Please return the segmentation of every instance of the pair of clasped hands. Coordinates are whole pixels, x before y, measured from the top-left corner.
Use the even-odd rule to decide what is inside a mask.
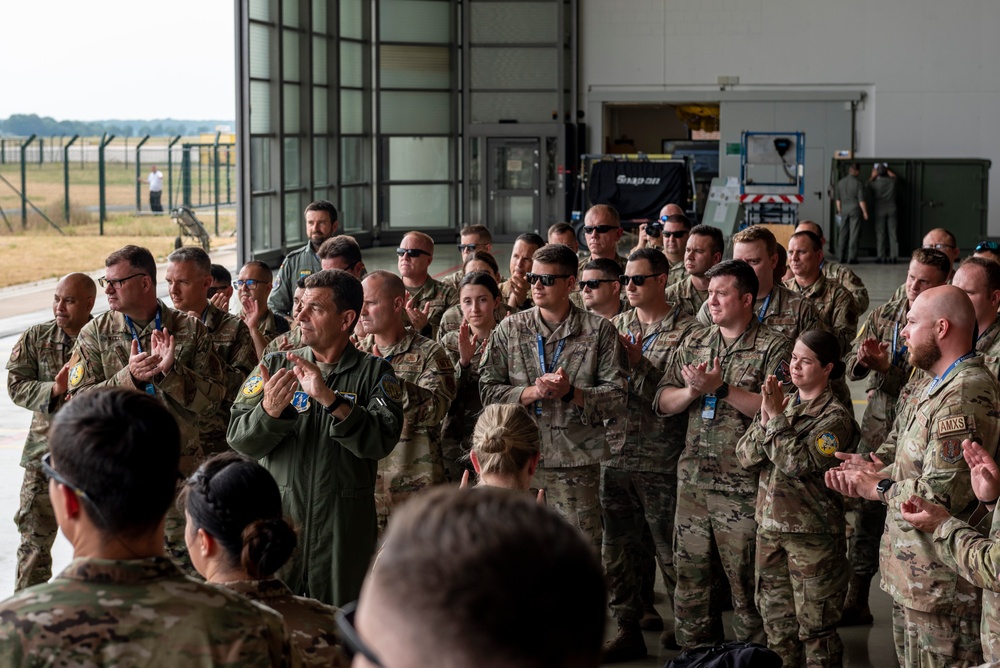
[[[847,496],[878,500],[876,485],[885,476],[880,473],[885,466],[874,453],[870,455],[871,461],[864,460],[863,455],[836,452],[836,456],[843,461],[839,467],[826,471],[826,486]],[[1000,495],[1000,471],[993,457],[977,441],[967,439],[962,442],[963,456],[970,470],[972,491],[982,503],[993,504]],[[953,516],[946,507],[912,494],[900,507],[901,517],[922,532],[932,533],[945,521]]]
[[[335,392],[326,385],[322,372],[317,365],[293,353],[287,353],[287,359],[295,365],[291,368],[281,367],[272,376],[263,364],[259,366],[264,387],[263,410],[270,416],[276,418],[289,406],[299,386],[310,397],[326,407],[335,401]]]
[[[141,351],[138,340],[133,338],[131,345],[128,366],[130,374],[136,383],[150,383],[157,374],[167,375],[173,367],[175,360],[175,337],[165,328],[153,330],[150,339],[150,347],[148,351]]]

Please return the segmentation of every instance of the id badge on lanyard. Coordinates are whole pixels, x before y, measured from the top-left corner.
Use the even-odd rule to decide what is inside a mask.
[[[716,410],[718,399],[714,394],[704,396],[701,416],[703,420],[714,420],[716,414]]]

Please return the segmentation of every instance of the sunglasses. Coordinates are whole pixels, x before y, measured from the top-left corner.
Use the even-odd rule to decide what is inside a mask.
[[[1000,243],[993,241],[985,241],[978,244],[975,249],[975,252],[978,252],[986,250],[991,251],[996,251],[1000,250]]]
[[[241,279],[233,282],[233,286],[239,289],[245,286],[250,290],[255,290],[258,286],[265,285],[270,285],[270,282],[266,282],[253,279],[247,279],[245,280]]]
[[[540,281],[542,286],[549,287],[554,286],[556,279],[563,279],[571,277],[571,275],[534,274],[536,273],[526,273],[526,279],[530,285],[534,285]]]
[[[357,605],[357,601],[342,606],[335,614],[335,622],[341,637],[344,641],[349,658],[353,659],[353,655],[360,654],[369,662],[375,666],[382,668],[383,664],[374,653],[364,642],[360,637],[354,623]]]
[[[666,272],[660,272],[648,275],[627,275],[623,274],[619,276],[619,282],[626,287],[631,281],[637,288],[643,286],[646,281],[646,279],[655,277],[663,274]]]
[[[472,243],[470,244],[457,244],[457,248],[461,253],[472,252],[476,250],[480,244]]]
[[[603,225],[596,226],[584,226],[583,231],[588,235],[596,233],[599,234],[604,234],[609,232],[613,230],[621,229],[615,226]]]
[[[147,274],[141,273],[137,273],[121,279],[108,279],[105,277],[98,278],[99,285],[103,288],[109,285],[113,286],[116,290],[120,290],[125,282],[133,278],[140,276],[144,276]]]
[[[578,281],[581,288],[586,288],[591,290],[595,290],[599,288],[601,284],[606,283],[613,283],[617,282],[617,279],[590,279],[592,280]]]
[[[431,253],[421,249],[413,249],[397,248],[396,253],[399,257],[403,257],[404,255],[411,258],[418,257],[422,255],[431,255]]]

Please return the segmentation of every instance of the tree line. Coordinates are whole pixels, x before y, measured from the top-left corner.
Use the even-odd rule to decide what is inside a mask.
[[[191,135],[214,131],[217,126],[235,127],[234,120],[187,120],[165,119],[139,120],[102,120],[92,121],[56,120],[50,117],[41,117],[35,114],[14,114],[0,122],[0,135],[19,136],[29,136],[33,134],[41,136],[97,136],[106,133],[122,137],[151,135],[162,136]]]

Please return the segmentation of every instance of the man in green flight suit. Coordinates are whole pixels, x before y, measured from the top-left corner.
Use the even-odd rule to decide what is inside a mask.
[[[337,233],[339,223],[337,209],[330,201],[318,200],[309,204],[305,209],[306,231],[309,241],[305,246],[288,254],[280,266],[277,278],[274,282],[267,304],[269,310],[279,316],[286,318],[290,316],[295,283],[299,279],[321,270],[321,264],[317,254],[322,243]]]
[[[269,354],[245,382],[234,405],[227,437],[234,450],[258,459],[273,474],[282,492],[284,506],[300,531],[301,546],[282,575],[292,591],[339,607],[356,599],[376,546],[377,532],[374,493],[377,462],[394,450],[402,430],[402,388],[389,363],[369,356],[352,347],[349,339],[363,305],[362,283],[341,270],[325,270],[309,276],[298,321],[304,347],[293,352]]]

